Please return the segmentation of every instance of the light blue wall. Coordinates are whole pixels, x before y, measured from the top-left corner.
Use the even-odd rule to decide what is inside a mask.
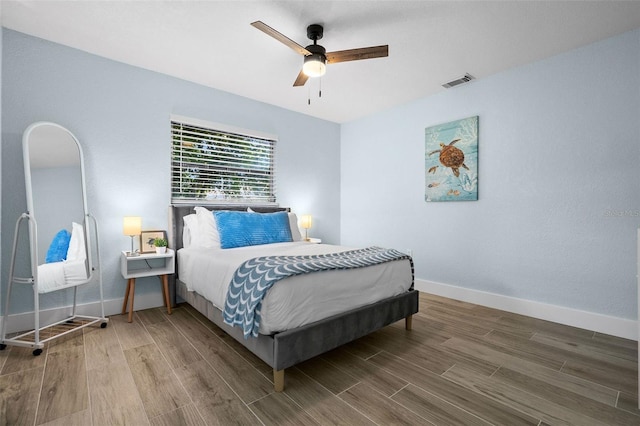
[[[21,142],[21,134],[31,122],[43,120],[60,123],[76,135],[84,149],[89,209],[100,223],[105,300],[123,298],[125,283],[119,272],[119,252],[129,247],[130,238],[122,235],[122,217],[128,215],[142,215],[144,229],[167,229],[170,198],[170,114],[176,114],[277,135],[277,184],[279,205],[292,207],[296,212],[314,214],[313,235],[329,242],[339,242],[340,162],[339,125],[163,75],[109,60],[10,30],[3,29],[2,123],[2,284],[5,292],[11,244],[15,220],[26,208]],[[141,279],[135,293],[159,292],[158,279]],[[11,313],[31,310],[30,294],[24,289],[15,297],[22,300]],[[57,306],[61,301],[55,297],[44,301],[44,307]],[[83,300],[94,298],[90,291]]]
[[[341,126],[341,243],[356,246],[374,244],[414,250],[416,278],[627,319],[636,319],[636,229],[640,223],[640,29],[595,44],[480,80]],[[424,198],[424,135],[426,127],[475,115],[479,115],[479,202],[425,203]]]

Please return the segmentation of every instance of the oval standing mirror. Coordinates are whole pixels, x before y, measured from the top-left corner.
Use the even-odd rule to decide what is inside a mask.
[[[95,251],[98,268],[100,263],[97,224],[94,217],[88,214],[82,150],[78,141],[72,133],[58,124],[46,122],[37,122],[28,127],[23,134],[23,142],[27,203],[27,213],[23,213],[17,221],[16,226],[4,312],[0,327],[0,351],[11,345],[34,348],[33,355],[40,355],[46,342],[71,332],[100,322],[103,329],[109,320],[105,317],[101,273],[97,273],[100,296],[100,316],[76,315],[77,295],[77,286],[91,282],[94,274],[91,254]],[[33,285],[34,294],[34,330],[7,338],[7,333],[13,283]],[[73,303],[70,316],[44,326],[40,325],[39,304],[39,295],[65,289],[73,287]],[[28,222],[31,265],[31,277],[15,276],[16,256],[21,226],[24,221]],[[50,330],[43,339],[39,339],[42,330]],[[95,236],[93,251],[90,235]],[[66,311],[66,307],[61,307],[58,313]]]
[[[83,159],[81,146],[73,134],[65,128],[57,124],[48,122],[39,122],[31,125],[25,132],[23,138],[27,203],[27,210],[37,225],[37,237],[31,237],[37,252],[38,276],[47,273],[46,269],[54,269],[41,266],[60,262],[76,262],[75,271],[69,271],[75,280],[86,280],[89,274],[86,247],[88,247],[84,232],[87,207],[85,191]],[[40,280],[42,285],[47,286],[46,277],[42,276]]]

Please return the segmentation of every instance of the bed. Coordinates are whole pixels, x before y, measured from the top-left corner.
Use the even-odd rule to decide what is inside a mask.
[[[177,297],[187,302],[270,366],[273,370],[274,389],[279,392],[284,389],[284,370],[405,318],[406,329],[411,330],[411,316],[418,311],[418,293],[413,287],[413,273],[410,260],[389,262],[368,275],[351,270],[351,275],[343,273],[350,271],[325,271],[293,277],[285,278],[271,288],[263,301],[263,313],[259,335],[247,338],[242,328],[228,326],[223,319],[220,295],[197,283],[198,277],[217,276],[221,279],[228,280],[229,271],[240,261],[236,258],[227,266],[199,266],[216,255],[207,249],[193,250],[185,245],[185,217],[194,213],[194,205],[170,205],[170,246],[177,250],[177,266],[172,289]],[[323,287],[339,286],[343,292],[345,279],[350,286],[371,285],[377,289],[366,291],[368,300],[347,302],[335,308],[335,299],[321,295],[310,299],[326,301],[325,305],[334,308],[314,316],[308,314],[315,309],[302,309],[286,311],[283,316],[282,305],[270,302],[271,293],[282,292],[287,287],[304,289],[303,293],[312,288],[311,280],[317,281],[318,277],[325,280]],[[228,250],[229,253],[245,253],[241,257],[262,253],[262,249],[273,249],[277,254],[299,252],[303,254],[315,254],[325,250],[341,251],[346,248],[312,244],[307,242],[294,242]],[[250,207],[257,213],[289,212],[288,208],[272,207]],[[247,211],[247,206],[207,206],[208,210]],[[271,317],[266,313],[271,305],[278,306],[272,310],[281,314]],[[294,295],[288,306],[300,306]],[[361,276],[373,277],[368,285]],[[374,267],[368,266],[360,271]]]

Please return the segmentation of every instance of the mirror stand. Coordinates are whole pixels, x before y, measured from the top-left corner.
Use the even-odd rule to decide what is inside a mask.
[[[21,215],[16,223],[5,306],[0,334],[0,351],[9,345],[33,348],[33,355],[40,355],[45,343],[85,327],[100,323],[100,328],[106,328],[108,321],[104,313],[104,308],[97,221],[87,211],[84,166],[80,144],[73,134],[63,127],[54,123],[38,122],[28,127],[23,136],[23,146],[27,200],[27,212]],[[9,316],[12,288],[14,284],[32,285],[34,302],[34,329],[7,339],[7,325]],[[42,327],[40,311],[40,295],[69,288],[74,289],[70,316]],[[77,286],[97,281],[99,288],[100,316],[77,315]],[[15,276],[15,266],[20,236],[25,223],[28,230],[29,252],[31,264],[31,275],[27,277]],[[40,339],[41,332],[47,330],[46,339]],[[97,268],[93,266],[94,252]],[[66,229],[71,224],[71,233]],[[45,259],[43,264],[38,259]]]

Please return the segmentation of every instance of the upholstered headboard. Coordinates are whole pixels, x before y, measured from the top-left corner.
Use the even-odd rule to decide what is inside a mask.
[[[177,251],[179,249],[183,247],[183,230],[184,224],[183,217],[190,214],[194,213],[194,209],[197,205],[179,204],[181,205],[169,205],[169,226],[168,235],[169,247]],[[261,213],[267,213],[279,211],[290,211],[291,208],[274,206],[259,206],[237,205],[211,205],[209,206],[203,206],[211,210],[223,210],[246,211],[249,206],[253,211]],[[170,294],[173,306],[176,302],[175,285],[178,278],[178,258],[176,253],[176,273],[170,279]]]
[[[175,250],[177,250],[183,247],[183,241],[182,241],[184,222],[182,217],[194,213],[194,208],[198,205],[188,205],[170,205],[169,218],[170,223],[169,232],[169,247]],[[236,205],[210,205],[205,207],[210,210],[223,210],[246,211],[249,206],[254,212],[267,213],[281,211],[290,211],[291,208],[274,206],[258,206]]]

